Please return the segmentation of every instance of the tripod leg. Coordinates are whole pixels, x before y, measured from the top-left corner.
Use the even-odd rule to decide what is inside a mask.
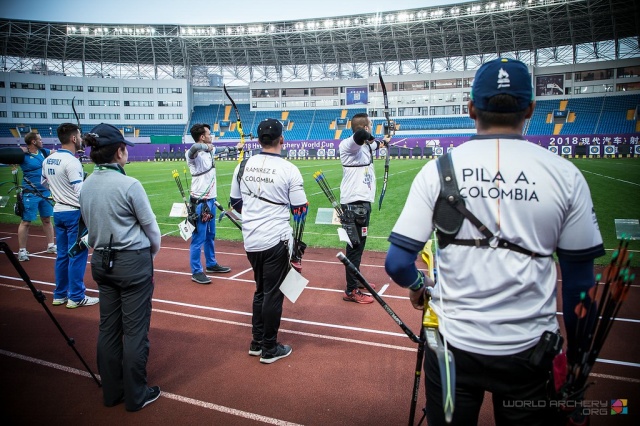
[[[0,242],[0,250],[4,251],[7,257],[13,265],[15,269],[30,289],[38,302],[42,305],[46,312],[72,349],[76,354],[89,373],[96,382],[98,386],[102,385],[75,347],[75,341],[66,334],[45,303],[46,297],[41,291],[35,288],[27,273],[22,267],[7,243],[3,242]]]

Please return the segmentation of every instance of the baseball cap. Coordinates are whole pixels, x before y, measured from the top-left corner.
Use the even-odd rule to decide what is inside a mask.
[[[283,126],[281,122],[275,119],[269,118],[261,121],[258,127],[258,138],[262,141],[262,136],[269,136],[271,141],[273,141],[282,135],[283,131]]]
[[[93,134],[97,141],[99,146],[105,146],[120,143],[124,143],[130,146],[134,146],[136,145],[132,142],[125,140],[122,134],[119,129],[112,125],[104,123],[101,123],[93,128],[89,133]]]
[[[480,67],[476,73],[471,92],[471,98],[477,108],[481,110],[493,112],[517,112],[525,110],[534,99],[531,78],[527,67],[523,62],[516,60],[504,58],[499,58],[494,60],[487,62]],[[513,96],[517,101],[517,107],[510,107],[490,106],[489,103],[490,99],[499,94],[504,94]]]

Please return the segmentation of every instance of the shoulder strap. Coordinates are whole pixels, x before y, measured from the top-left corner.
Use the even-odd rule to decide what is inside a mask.
[[[552,256],[538,254],[508,241],[497,237],[471,212],[467,209],[463,199],[460,195],[450,153],[447,153],[438,159],[437,163],[441,185],[441,191],[434,209],[433,219],[434,225],[443,234],[439,239],[440,246],[444,248],[449,244],[480,247],[503,248],[533,257],[547,257]],[[468,240],[455,238],[460,229],[465,217],[484,235],[484,239],[476,240],[472,239]]]

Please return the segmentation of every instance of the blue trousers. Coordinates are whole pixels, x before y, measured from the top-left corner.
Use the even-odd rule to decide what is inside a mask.
[[[78,225],[81,214],[79,209],[74,211],[56,212],[53,214],[57,246],[57,255],[55,267],[55,273],[56,287],[54,291],[54,298],[59,299],[68,298],[76,302],[82,301],[85,296],[85,292],[86,288],[83,281],[88,255],[88,250],[85,250],[73,257],[69,257],[68,251],[76,241],[78,233]]]
[[[199,216],[199,218],[196,229],[192,235],[190,247],[190,264],[192,275],[203,271],[201,260],[201,250],[204,245],[205,266],[215,266],[217,263],[215,256],[215,249],[214,242],[216,230],[216,208],[214,204],[215,198],[200,202],[196,207],[196,212]],[[214,216],[210,221],[204,222],[200,221],[202,209],[205,202]]]

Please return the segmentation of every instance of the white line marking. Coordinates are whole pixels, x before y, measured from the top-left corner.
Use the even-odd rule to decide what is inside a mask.
[[[625,183],[632,184],[630,185],[640,186],[640,184],[624,180],[615,178],[597,173],[585,170],[581,170],[585,173],[588,173],[596,175],[602,177]]]
[[[621,361],[597,358],[596,361],[608,364],[620,365],[638,368],[640,367],[640,363],[636,363]]]
[[[634,383],[640,383],[640,379],[629,378],[625,377],[616,376],[603,374],[594,373],[590,373],[590,377],[594,377],[599,378],[608,379],[627,382]]]
[[[232,279],[236,279],[239,276],[244,274],[250,271],[252,271],[252,268],[247,268],[249,269],[245,269],[245,270],[238,273],[237,274],[230,277],[228,278]]]
[[[389,286],[389,284],[384,284],[378,293],[378,295],[383,295],[385,293]]]
[[[298,424],[289,422],[282,420],[236,409],[191,398],[186,397],[164,391],[163,390],[160,397],[171,399],[180,402],[215,411],[269,424],[281,426],[299,426]],[[5,356],[14,358],[42,366],[51,368],[76,375],[90,378],[91,376],[88,372],[39,359],[7,351],[0,349],[0,354]],[[101,376],[97,375],[98,379]]]

